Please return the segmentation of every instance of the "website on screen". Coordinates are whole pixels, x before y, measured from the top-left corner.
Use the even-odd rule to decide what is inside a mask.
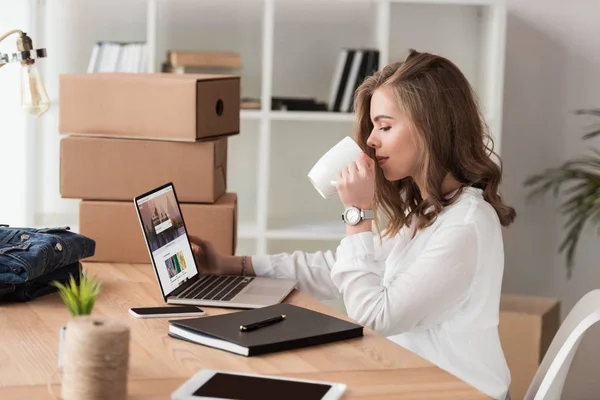
[[[148,243],[158,272],[160,283],[166,296],[184,282],[197,274],[196,268],[188,241],[183,222],[172,187],[167,187],[138,200],[137,204]]]

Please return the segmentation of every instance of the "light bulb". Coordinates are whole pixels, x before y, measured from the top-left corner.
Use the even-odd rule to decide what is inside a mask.
[[[30,64],[22,67],[21,78],[21,106],[24,111],[35,117],[38,117],[45,113],[50,107],[50,101],[38,70],[34,64]]]

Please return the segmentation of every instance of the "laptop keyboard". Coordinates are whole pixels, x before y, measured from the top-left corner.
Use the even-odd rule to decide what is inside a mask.
[[[205,276],[200,278],[201,280],[199,281],[183,293],[178,296],[179,298],[219,301],[229,301],[249,284],[255,277],[223,276]]]

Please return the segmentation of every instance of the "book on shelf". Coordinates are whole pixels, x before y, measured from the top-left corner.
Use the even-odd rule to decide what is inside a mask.
[[[182,74],[187,73],[232,74],[238,74],[242,66],[241,57],[238,53],[228,52],[200,51],[190,51],[168,50],[166,60],[162,65],[162,72]]]
[[[212,74],[239,75],[240,70],[225,67],[215,66],[207,66],[203,67],[197,66],[174,66],[166,61],[161,64],[161,72],[165,73],[178,74]]]
[[[248,109],[257,110],[261,109],[261,104],[260,99],[250,98],[242,98],[241,101],[240,108],[243,109]]]
[[[327,111],[327,104],[323,102],[320,102],[313,98],[295,97],[283,97],[275,96],[271,98],[271,111]],[[261,109],[261,104],[260,99],[254,98],[247,98],[245,97],[241,99],[241,109]]]
[[[280,97],[274,96],[271,101],[271,110],[278,111],[327,111],[327,103],[320,102],[313,98]]]
[[[365,49],[345,48],[340,51],[331,84],[330,94],[328,106],[328,111],[341,112],[354,112],[354,94],[356,90],[365,79],[379,69],[379,51],[374,49]]]
[[[92,73],[117,72],[139,73],[148,72],[147,66],[148,62],[147,47],[145,42],[127,42],[99,41],[93,47],[88,65],[87,72]]]
[[[234,68],[242,68],[241,57],[238,53],[228,52],[195,51],[169,50],[167,53],[167,63],[174,67],[211,67]]]

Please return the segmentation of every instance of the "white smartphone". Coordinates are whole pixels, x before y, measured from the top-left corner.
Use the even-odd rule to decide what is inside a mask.
[[[257,374],[251,374],[205,369],[194,375],[172,393],[171,400],[204,400],[227,399],[250,400],[339,400],[346,389],[346,384],[339,383]]]
[[[160,307],[150,307],[130,308],[129,313],[137,318],[146,318],[177,317],[200,316],[205,315],[205,313],[201,308],[194,306],[164,306]]]

